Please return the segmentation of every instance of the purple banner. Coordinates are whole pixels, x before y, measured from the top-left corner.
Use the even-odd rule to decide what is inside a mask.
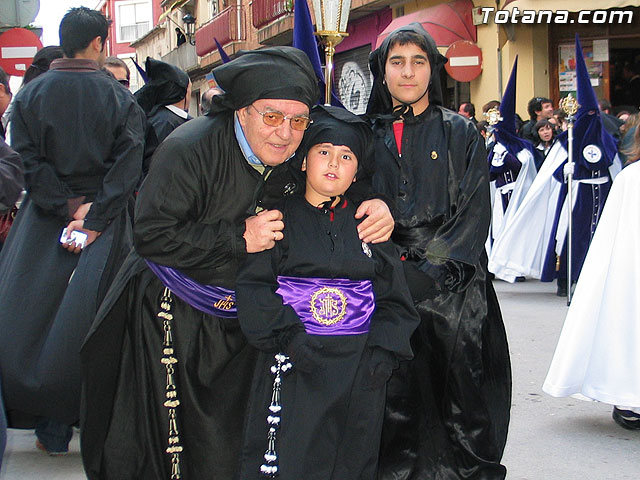
[[[347,279],[308,278],[278,276],[279,289],[275,292],[282,296],[284,304],[290,305],[296,312],[303,323],[307,333],[317,335],[354,335],[368,333],[371,316],[375,309],[375,299],[371,281],[367,280],[356,281]]]
[[[158,277],[164,285],[168,288],[178,297],[193,307],[205,313],[225,318],[237,318],[237,311],[235,299],[235,292],[226,288],[207,285],[203,285],[184,275],[177,270],[170,267],[159,265],[149,260],[145,259],[148,266]]]

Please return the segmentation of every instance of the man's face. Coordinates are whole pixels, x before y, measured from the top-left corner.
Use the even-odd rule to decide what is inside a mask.
[[[278,112],[287,117],[308,116],[309,112],[308,106],[301,102],[293,100],[265,99],[259,99],[249,106],[238,110],[238,118],[246,138],[253,152],[265,165],[274,166],[279,165],[291,157],[298,147],[304,135],[304,131],[291,129],[290,119],[285,119],[279,126],[270,126],[264,123],[262,115],[257,112]]]
[[[385,81],[392,98],[394,106],[404,103],[413,105],[414,113],[418,114],[425,110],[429,103],[427,91],[430,79],[431,71],[427,53],[414,43],[408,43],[404,45],[395,44],[389,51],[385,66]]]
[[[123,83],[121,82],[126,81],[128,82],[127,76],[127,72],[125,68],[120,66],[110,65],[105,65],[105,68],[110,71],[118,82]]]
[[[539,114],[539,119],[546,118],[552,118],[553,116],[553,104],[549,102],[545,102],[547,103],[542,103],[542,109],[540,113]]]
[[[464,109],[464,107],[467,105],[464,103],[460,105],[458,113],[459,114],[467,118],[470,118],[470,116]]]

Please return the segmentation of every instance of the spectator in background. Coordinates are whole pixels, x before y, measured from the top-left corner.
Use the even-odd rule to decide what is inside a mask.
[[[528,140],[535,144],[536,141],[534,127],[537,122],[545,118],[552,118],[554,110],[552,102],[550,99],[543,97],[533,97],[528,103],[527,109],[530,119],[524,123],[519,131],[519,136]]]
[[[497,108],[499,109],[501,101],[493,100],[488,102],[482,107],[483,114],[488,112],[489,110],[493,108]]]
[[[622,138],[626,138],[631,131],[640,123],[640,113],[635,113],[627,116],[625,122],[621,125],[620,129]],[[632,145],[631,143],[624,147],[625,148],[629,147]]]
[[[482,107],[483,115],[484,119],[487,120],[486,115],[485,115],[490,109],[495,108],[500,109],[501,101],[493,100],[488,102]],[[515,122],[516,132],[518,132],[524,123],[516,111],[515,116]]]
[[[63,52],[61,46],[46,46],[39,50],[33,58],[31,65],[27,69],[23,78],[22,86],[24,86],[41,74],[49,70],[50,63],[54,60],[63,57]]]
[[[145,149],[143,165],[143,176],[148,173],[151,158],[155,150],[172,131],[192,118],[188,113],[189,103],[191,96],[191,82],[188,74],[178,67],[174,65],[147,57],[145,65],[145,70],[149,81],[133,95],[147,115],[148,124],[145,135]]]
[[[130,71],[126,63],[122,59],[115,57],[107,57],[104,64],[102,68],[110,72],[116,80],[128,89],[130,85]]]
[[[475,106],[471,103],[466,102],[468,103],[462,103],[459,108],[458,113],[463,116],[467,118],[477,125],[477,121],[475,118]]]
[[[556,131],[555,133],[558,134],[567,129],[566,114],[562,109],[556,109],[553,113],[553,118],[555,121],[554,127]]]
[[[39,50],[34,57],[31,64],[27,69],[23,78],[22,87],[23,87],[43,73],[49,70],[50,63],[57,58],[62,58],[63,54],[61,47],[57,46],[47,46]],[[11,114],[11,104],[5,111],[3,122],[7,122]],[[6,124],[7,128],[5,134],[6,143],[10,143],[10,125]]]
[[[106,290],[131,246],[130,223],[126,214],[126,204],[140,175],[143,147],[144,115],[131,95],[99,70],[105,56],[108,22],[100,12],[82,7],[69,10],[60,23],[60,38],[65,57],[54,60],[48,73],[30,81],[16,96],[11,119],[13,148],[21,155],[25,169],[27,194],[0,255],[0,340],[0,358],[5,406],[11,420],[20,419],[24,428],[36,427],[37,447],[53,455],[66,453],[72,434],[71,426],[79,420],[81,380],[79,350]],[[85,241],[69,239],[73,231],[85,235]]]
[[[599,99],[598,103],[604,128],[618,141],[622,137],[622,133],[620,129],[624,122],[624,121],[612,115],[612,107],[610,102],[606,99]]]
[[[215,95],[218,95],[223,93],[221,89],[217,87],[212,87],[204,92],[201,97],[200,106],[200,115],[206,115],[211,108],[212,104],[212,100]]]
[[[637,108],[640,107],[640,75],[638,72],[638,66],[633,62],[625,62],[622,72],[623,79],[626,81],[623,87],[622,93],[624,101],[620,103]]]
[[[536,157],[535,162],[536,170],[539,170],[547,156],[555,140],[556,130],[551,122],[547,119],[544,119],[537,122],[534,126],[534,132],[537,139],[535,146]]]
[[[176,27],[175,30],[177,39],[177,43],[176,43],[178,47],[185,43],[186,43],[186,37],[182,30],[178,27]]]
[[[637,114],[629,115],[624,123],[620,128],[622,136],[619,143],[618,148],[620,159],[623,166],[629,162],[629,153],[633,150],[633,146],[637,143],[635,138],[638,130],[638,126],[640,123],[640,113],[635,113]]]
[[[626,121],[631,114],[628,110],[621,110],[616,116],[618,119],[624,122],[626,122]]]
[[[486,141],[488,137],[488,133],[487,128],[489,124],[488,123],[488,122],[483,120],[483,121],[478,122],[476,126],[479,132],[485,140]]]

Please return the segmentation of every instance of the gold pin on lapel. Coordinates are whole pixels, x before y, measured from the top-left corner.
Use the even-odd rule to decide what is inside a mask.
[[[432,151],[431,154],[431,159],[436,160],[438,157],[438,155],[436,151]]]

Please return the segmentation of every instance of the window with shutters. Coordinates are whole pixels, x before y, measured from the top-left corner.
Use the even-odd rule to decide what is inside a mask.
[[[142,1],[126,1],[116,2],[116,40],[118,43],[131,42],[145,35],[152,28],[152,10],[151,1],[146,0]]]

